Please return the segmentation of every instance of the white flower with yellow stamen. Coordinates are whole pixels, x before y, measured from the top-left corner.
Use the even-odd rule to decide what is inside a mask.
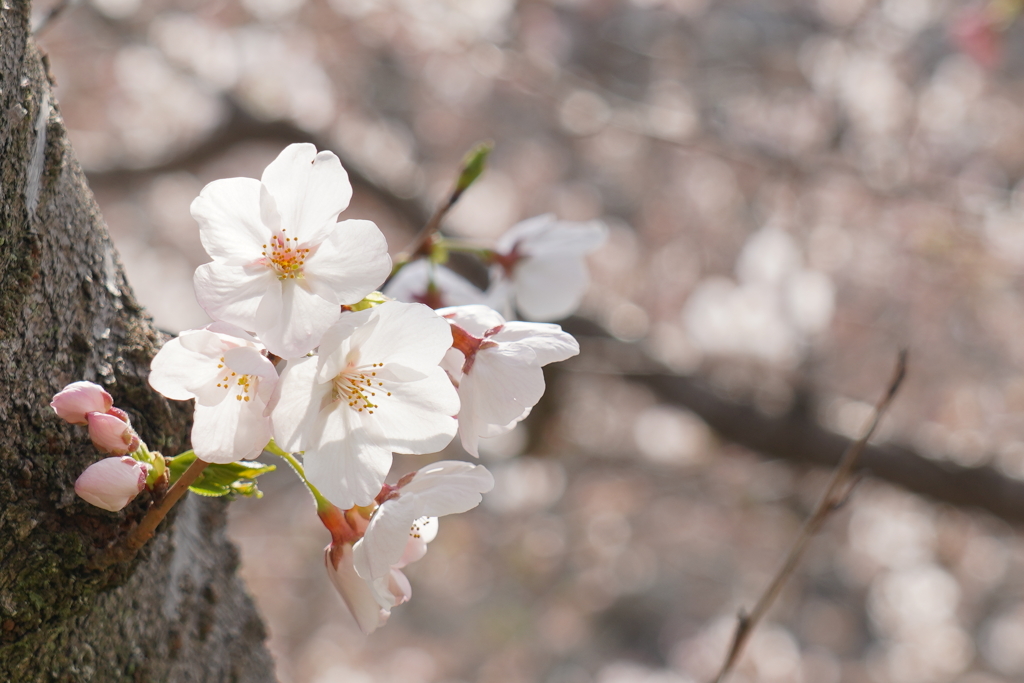
[[[388,302],[367,310],[347,313],[323,335],[318,356],[289,361],[280,378],[279,397],[272,413],[275,441],[289,451],[303,451],[305,473],[312,484],[340,509],[370,504],[380,490],[392,462],[392,453],[413,454],[433,453],[446,447],[457,431],[458,395],[439,363],[453,343],[450,326],[425,305]]]
[[[214,323],[202,329],[185,331],[165,344],[153,360],[149,380],[151,386],[165,397],[176,400],[196,399],[195,415],[191,438],[194,451],[199,459],[214,463],[227,463],[257,457],[272,437],[267,407],[278,381],[276,369],[264,354],[264,347],[242,330],[225,323]]]
[[[211,317],[256,333],[269,351],[285,358],[298,358],[317,346],[324,331],[339,319],[342,305],[356,303],[382,283],[392,270],[385,237],[371,221],[360,220],[337,221],[340,212],[347,207],[352,194],[347,174],[332,152],[318,152],[312,144],[291,144],[266,168],[260,180],[249,178],[227,178],[207,184],[190,208],[199,225],[202,243],[214,261],[197,268],[194,281],[197,300]]]

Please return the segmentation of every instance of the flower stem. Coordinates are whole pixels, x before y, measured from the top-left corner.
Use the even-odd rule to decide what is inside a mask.
[[[278,456],[286,460],[291,467],[295,471],[311,493],[316,503],[318,513],[322,513],[334,507],[318,490],[315,486],[310,483],[306,477],[303,466],[292,454],[285,451],[278,446],[272,439],[264,449],[265,451]]]
[[[174,484],[170,488],[165,496],[158,505],[149,510],[139,526],[135,528],[127,539],[126,546],[133,551],[138,550],[152,537],[156,528],[170,510],[200,475],[209,463],[196,459]]]
[[[192,483],[198,478],[209,463],[196,459],[167,492],[161,501],[149,509],[140,524],[133,529],[124,543],[108,548],[89,562],[89,567],[93,569],[102,569],[115,563],[130,560],[137,552],[154,534],[155,530],[174,505],[184,494]]]

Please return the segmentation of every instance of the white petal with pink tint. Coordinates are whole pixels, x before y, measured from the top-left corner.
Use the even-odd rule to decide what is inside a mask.
[[[384,501],[372,516],[364,536],[354,546],[354,562],[357,573],[372,584],[378,603],[383,607],[392,607],[393,594],[383,589],[392,570],[422,556],[425,544],[436,535],[436,522],[428,519],[467,511],[480,503],[483,494],[493,488],[493,477],[484,467],[460,461],[441,461],[420,469],[410,480],[397,490],[397,495]]]
[[[88,503],[109,511],[118,511],[122,509],[144,489],[150,466],[126,456],[106,458],[91,465],[80,475],[75,484],[75,493]]]
[[[54,396],[51,405],[59,417],[72,424],[83,425],[87,424],[86,414],[92,412],[106,413],[113,406],[112,397],[101,387],[91,382],[79,381],[68,385]]]
[[[167,342],[153,360],[149,381],[151,386],[166,397],[176,400],[196,399],[195,417],[191,435],[193,448],[198,458],[213,463],[228,463],[257,457],[271,438],[270,420],[266,412],[278,380],[276,367],[264,356],[264,347],[244,332],[224,323],[215,323],[199,330],[190,330]]]

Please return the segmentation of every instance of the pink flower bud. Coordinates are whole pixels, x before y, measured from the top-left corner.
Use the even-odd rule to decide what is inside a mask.
[[[138,448],[139,440],[130,424],[113,415],[95,412],[91,412],[86,415],[90,437],[95,447],[104,453],[108,453],[118,456],[132,452]]]
[[[149,465],[125,456],[107,458],[99,461],[90,466],[80,475],[75,484],[76,494],[90,504],[111,511],[120,511],[145,488],[146,479],[150,469]]]
[[[91,382],[79,381],[68,385],[54,397],[50,405],[61,418],[72,424],[85,425],[87,421],[86,414],[92,412],[105,413],[112,408],[112,398],[103,388]]]

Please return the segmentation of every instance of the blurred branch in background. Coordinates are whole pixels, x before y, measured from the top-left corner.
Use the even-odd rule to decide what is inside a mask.
[[[693,412],[723,438],[766,456],[806,465],[831,468],[837,465],[855,440],[823,427],[803,405],[815,403],[815,397],[807,397],[792,410],[782,415],[769,415],[752,403],[725,398],[700,377],[674,374],[654,360],[638,345],[615,340],[597,330],[591,321],[574,319],[564,326],[581,339],[584,349],[580,359],[566,364],[565,372],[616,372],[629,379],[650,388],[661,401]],[[1024,524],[1024,482],[1008,477],[991,466],[966,467],[897,443],[868,443],[855,466],[858,471],[948,504],[984,510],[1014,525]]]

